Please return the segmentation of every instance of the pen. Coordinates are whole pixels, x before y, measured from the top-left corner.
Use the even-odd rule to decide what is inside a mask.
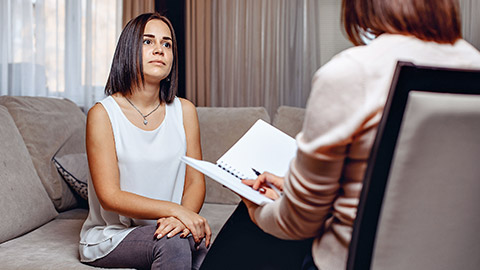
[[[252,169],[256,176],[259,176],[261,173],[255,169],[253,167]]]
[[[270,183],[268,183],[267,181],[264,183],[277,193],[277,194],[280,198],[282,196],[282,192],[274,185]],[[257,177],[258,176],[262,173],[253,168],[251,168]]]

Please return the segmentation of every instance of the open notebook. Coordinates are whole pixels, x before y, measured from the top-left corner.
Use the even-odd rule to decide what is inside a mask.
[[[291,161],[295,155],[297,150],[296,141],[291,137],[269,124],[262,120],[258,120],[224,155],[217,160],[216,164],[206,161],[198,160],[188,157],[182,157],[181,160],[187,164],[240,195],[259,205],[271,202],[272,200],[247,186],[241,183],[241,179],[254,179],[257,177],[252,169],[262,172],[267,171],[279,176],[285,176]]]

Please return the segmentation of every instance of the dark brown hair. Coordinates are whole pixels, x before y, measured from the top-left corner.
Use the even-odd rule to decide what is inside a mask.
[[[132,88],[137,87],[144,84],[144,77],[142,61],[143,43],[143,35],[146,24],[151,20],[158,19],[166,23],[170,30],[172,37],[173,61],[172,68],[169,75],[159,83],[159,97],[161,102],[172,103],[177,92],[178,82],[177,51],[177,43],[173,27],[170,21],[165,17],[157,13],[146,13],[138,16],[127,23],[122,32],[119,38],[112,63],[110,72],[105,89],[105,94],[110,95],[119,92],[125,95],[132,94]]]
[[[342,21],[347,35],[350,41],[357,45],[365,44],[361,37],[367,32],[376,36],[384,33],[410,35],[425,41],[434,41],[440,43],[448,43],[452,44],[461,37],[461,24],[458,0],[343,0],[342,5]]]

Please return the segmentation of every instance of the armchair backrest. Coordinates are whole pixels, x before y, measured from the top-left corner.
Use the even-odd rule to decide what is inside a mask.
[[[390,92],[372,151],[365,178],[350,246],[347,269],[478,269],[480,265],[480,90],[480,70],[464,70],[416,66],[410,63],[398,62]]]

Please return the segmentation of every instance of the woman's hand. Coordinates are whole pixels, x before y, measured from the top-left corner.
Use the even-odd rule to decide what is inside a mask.
[[[175,211],[175,217],[182,222],[185,226],[191,233],[194,239],[195,243],[200,244],[203,238],[205,238],[205,243],[206,247],[209,247],[212,233],[209,224],[205,218],[192,211],[187,209],[188,208],[181,207],[179,211]]]
[[[157,228],[154,235],[155,238],[159,239],[166,235],[169,239],[170,238],[176,235],[181,232],[180,238],[185,238],[190,232],[186,227],[181,221],[174,217],[167,217],[165,218],[161,218],[157,220]]]
[[[265,172],[260,175],[254,180],[246,179],[248,180],[242,180],[243,183],[251,187],[255,190],[259,190],[259,192],[270,198],[274,200],[278,199],[280,196],[270,185],[274,186],[281,192],[283,191],[284,183],[284,178],[275,175],[268,172]]]
[[[250,218],[252,221],[253,222],[258,226],[257,222],[256,222],[254,213],[258,207],[259,206],[243,197],[241,197],[242,200],[246,206],[247,207]]]
[[[275,200],[279,198],[281,194],[280,194],[275,190],[271,187],[274,186],[278,191],[282,192],[284,185],[284,178],[275,175],[268,172],[265,172],[260,175],[254,180],[250,179],[242,180],[242,184],[243,183],[251,187],[255,190],[258,190],[259,192],[272,199]],[[256,222],[254,214],[258,206],[250,201],[242,197],[242,199],[248,209],[249,215],[252,221],[256,224]]]

